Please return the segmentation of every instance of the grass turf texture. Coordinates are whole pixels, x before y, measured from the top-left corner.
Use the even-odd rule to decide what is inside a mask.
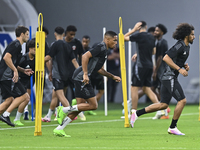
[[[100,104],[98,110],[96,110],[97,116],[91,116],[86,114],[87,121],[83,122],[79,119],[74,121],[63,130],[68,134],[71,135],[71,138],[67,138],[59,137],[53,135],[53,129],[57,127],[58,123],[54,121],[47,123],[42,123],[42,136],[34,136],[34,127],[35,123],[31,121],[24,121],[22,118],[21,121],[26,125],[22,127],[11,127],[0,121],[0,149],[16,149],[14,150],[23,149],[30,149],[34,150],[39,149],[58,149],[83,150],[81,149],[102,150],[109,149],[114,150],[151,149],[151,150],[174,149],[186,149],[191,150],[200,149],[200,123],[198,120],[198,105],[187,105],[183,111],[178,124],[178,129],[187,135],[183,136],[168,135],[167,130],[170,124],[175,105],[170,105],[171,110],[170,115],[170,119],[166,120],[154,120],[150,119],[155,115],[155,113],[147,114],[140,117],[136,122],[134,128],[124,128],[124,120],[120,119],[122,110],[121,104],[108,104],[108,116],[104,116],[103,104]],[[46,114],[49,106],[49,104],[43,106],[43,116]],[[13,121],[15,113],[12,113],[11,120]],[[139,108],[146,106],[144,105],[140,105]],[[52,115],[52,121],[54,118]]]

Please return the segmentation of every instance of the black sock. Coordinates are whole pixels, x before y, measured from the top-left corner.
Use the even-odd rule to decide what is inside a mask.
[[[138,117],[144,114],[146,114],[145,108],[142,109],[138,110],[137,109],[136,113]]]
[[[172,121],[170,127],[171,128],[175,128],[177,125],[178,118],[177,120],[172,119]]]

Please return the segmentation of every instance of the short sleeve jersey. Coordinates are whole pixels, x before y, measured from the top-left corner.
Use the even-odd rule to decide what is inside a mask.
[[[19,63],[19,66],[25,69],[32,69],[35,73],[35,58],[32,60],[30,60],[29,55],[29,53],[27,53],[23,55]],[[24,78],[28,79],[31,77],[21,72],[19,72],[19,74],[20,78]]]
[[[155,61],[157,62],[159,56],[165,57],[164,56],[165,54],[168,49],[168,45],[166,40],[162,38],[162,39],[159,40],[156,45],[156,54]],[[162,75],[165,68],[165,63],[162,59],[162,61],[159,67],[157,74],[159,77]]]
[[[95,47],[90,49],[89,51],[91,52],[92,56],[89,61],[88,64],[88,76],[90,77],[92,73],[96,72],[100,69],[101,69],[104,63],[107,58],[107,51],[108,51],[105,43],[103,42],[102,42]],[[73,79],[78,81],[82,81],[83,79],[83,73],[82,66],[81,66],[75,70],[73,75]]]
[[[139,32],[141,33],[137,33],[130,36],[130,41],[132,42],[136,42],[136,46],[137,58],[136,64],[137,62],[138,67],[147,68],[153,68],[152,57],[153,48],[155,47],[155,39],[152,34],[145,32]]]
[[[69,70],[70,70],[69,66],[72,60],[73,59],[75,58],[74,54],[71,48],[67,43],[62,40],[57,40],[59,41],[56,41],[51,45],[49,54],[53,59],[53,65],[52,74],[53,78],[60,79],[64,80],[65,81],[68,79],[69,75]]]
[[[20,44],[19,40],[15,39],[17,40],[12,41],[6,48],[2,56],[2,58],[0,64],[0,81],[7,80],[12,80],[13,76],[13,71],[8,67],[3,58],[4,57],[6,53],[10,53],[12,56],[11,58],[13,63],[15,67],[17,67],[22,56],[21,50],[22,50],[21,44]]]
[[[167,51],[166,50],[166,54],[173,60],[173,62],[181,68],[184,67],[185,62],[187,59],[189,55],[190,45],[186,46],[183,40],[179,40],[174,46]],[[177,78],[179,74],[180,73],[176,70],[172,68],[167,65],[166,64],[164,75],[163,73],[162,80],[171,80],[173,78]]]

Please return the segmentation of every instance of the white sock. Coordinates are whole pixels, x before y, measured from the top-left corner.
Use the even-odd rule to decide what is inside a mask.
[[[137,111],[135,109],[131,109],[131,113],[133,113]]]
[[[16,116],[14,120],[15,121],[20,120],[21,115],[23,114],[17,111]]]
[[[24,110],[24,112],[28,111],[28,106],[27,104]]]
[[[82,118],[85,117],[83,113],[84,112],[81,112],[77,115],[80,115],[78,116]]]
[[[168,116],[168,113],[166,108],[164,111],[165,112],[165,116]]]
[[[67,116],[63,121],[61,125],[60,125],[55,129],[59,130],[63,130],[72,120]]]
[[[49,109],[48,111],[47,118],[50,118],[50,120],[53,113],[53,110]]]
[[[78,111],[78,109],[77,105],[72,106],[64,107],[63,108],[63,112],[66,113],[73,111]]]
[[[9,117],[10,115],[10,113],[6,111],[3,113],[3,117]]]

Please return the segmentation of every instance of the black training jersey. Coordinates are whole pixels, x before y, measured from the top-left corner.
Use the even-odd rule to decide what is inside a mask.
[[[184,67],[185,62],[187,59],[189,55],[190,45],[186,46],[183,40],[179,40],[173,47],[169,49],[166,53],[173,61],[173,62],[181,68]],[[167,65],[166,65],[164,74],[163,75],[162,80],[170,80],[175,77],[176,78],[178,77],[179,73],[178,71],[172,68]]]
[[[29,52],[25,54],[24,54],[21,59],[18,66],[19,66],[25,69],[32,69],[35,73],[35,58],[32,60],[30,60],[29,56]],[[19,74],[20,78],[24,78],[28,79],[31,77],[21,72],[19,72]]]
[[[65,81],[68,79],[70,70],[69,66],[72,60],[73,59],[75,58],[74,54],[70,46],[65,41],[61,40],[57,40],[51,45],[49,54],[53,59],[53,65],[52,74],[53,78],[60,79],[64,80]]]
[[[168,49],[168,45],[166,40],[162,38],[162,39],[159,40],[156,45],[156,56],[155,54],[156,57],[155,58],[156,63],[159,56],[165,57],[164,56],[165,54]],[[158,77],[160,77],[163,73],[163,72],[165,69],[165,62],[162,60],[158,70],[157,73]]]
[[[75,38],[70,42],[66,42],[69,44],[73,51],[76,59],[78,60],[76,61],[80,64],[78,65],[81,65],[81,61],[80,63],[78,59],[78,55],[81,56],[84,52],[81,42],[77,39]],[[69,75],[71,78],[75,69],[74,65],[71,63],[70,62],[70,66],[68,67],[70,67],[70,71]]]
[[[12,80],[13,76],[13,71],[8,67],[3,58],[4,57],[6,53],[10,53],[12,56],[11,58],[13,63],[16,68],[17,68],[18,65],[22,55],[21,51],[22,49],[21,45],[19,41],[20,40],[15,39],[17,40],[12,41],[6,48],[2,56],[2,58],[0,64],[0,81],[7,80]]]
[[[151,68],[153,68],[152,57],[153,48],[155,47],[155,39],[152,34],[145,32],[139,32],[141,33],[137,33],[130,36],[130,41],[135,42],[136,42],[137,61],[136,62],[138,67]]]
[[[101,69],[104,64],[105,61],[107,57],[107,51],[106,44],[103,42],[99,44],[95,47],[90,49],[89,51],[91,52],[92,56],[89,61],[88,64],[88,76],[90,77],[93,72],[97,72],[100,68]],[[82,66],[81,66],[75,70],[73,75],[73,79],[78,81],[82,81],[83,79],[83,73]]]

